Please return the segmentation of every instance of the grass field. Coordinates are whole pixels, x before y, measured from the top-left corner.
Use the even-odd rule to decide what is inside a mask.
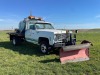
[[[9,41],[8,34],[7,36],[6,31],[0,31],[0,75],[100,75],[100,33],[96,31],[97,32],[87,32],[83,33],[85,32],[79,33],[77,34],[77,38],[78,42],[77,43],[79,43],[79,41],[86,39],[87,40],[91,41],[94,45],[94,46],[90,48],[90,60],[88,61],[73,63],[69,63],[62,65],[61,65],[59,60],[59,56],[55,54],[45,55],[41,54],[38,50],[38,46],[32,45],[34,44],[26,43],[26,42],[21,45],[22,46],[16,46],[18,47],[13,46]]]

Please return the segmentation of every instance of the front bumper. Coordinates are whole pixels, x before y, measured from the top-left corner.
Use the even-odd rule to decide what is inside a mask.
[[[66,45],[65,43],[54,43],[54,47],[62,47]]]

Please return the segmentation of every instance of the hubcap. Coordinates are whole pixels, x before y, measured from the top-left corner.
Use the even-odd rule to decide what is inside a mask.
[[[46,45],[42,44],[41,47],[41,49],[42,53],[46,53],[47,48]]]
[[[16,43],[15,39],[13,39],[13,43],[15,46]]]

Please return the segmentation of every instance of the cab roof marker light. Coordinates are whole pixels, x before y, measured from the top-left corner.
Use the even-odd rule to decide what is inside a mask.
[[[27,18],[31,19],[35,19],[35,16],[30,16]]]

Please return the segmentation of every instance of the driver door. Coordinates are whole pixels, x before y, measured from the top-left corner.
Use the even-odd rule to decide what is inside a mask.
[[[35,25],[30,25],[30,31],[31,35],[30,38],[32,42],[32,43],[37,44],[38,42],[37,33],[35,27]]]
[[[34,24],[30,24],[28,25],[29,27],[28,31],[27,29],[27,34],[29,34],[28,37],[27,41],[31,42],[32,43],[37,44],[38,43],[37,34],[35,29],[35,25]]]

